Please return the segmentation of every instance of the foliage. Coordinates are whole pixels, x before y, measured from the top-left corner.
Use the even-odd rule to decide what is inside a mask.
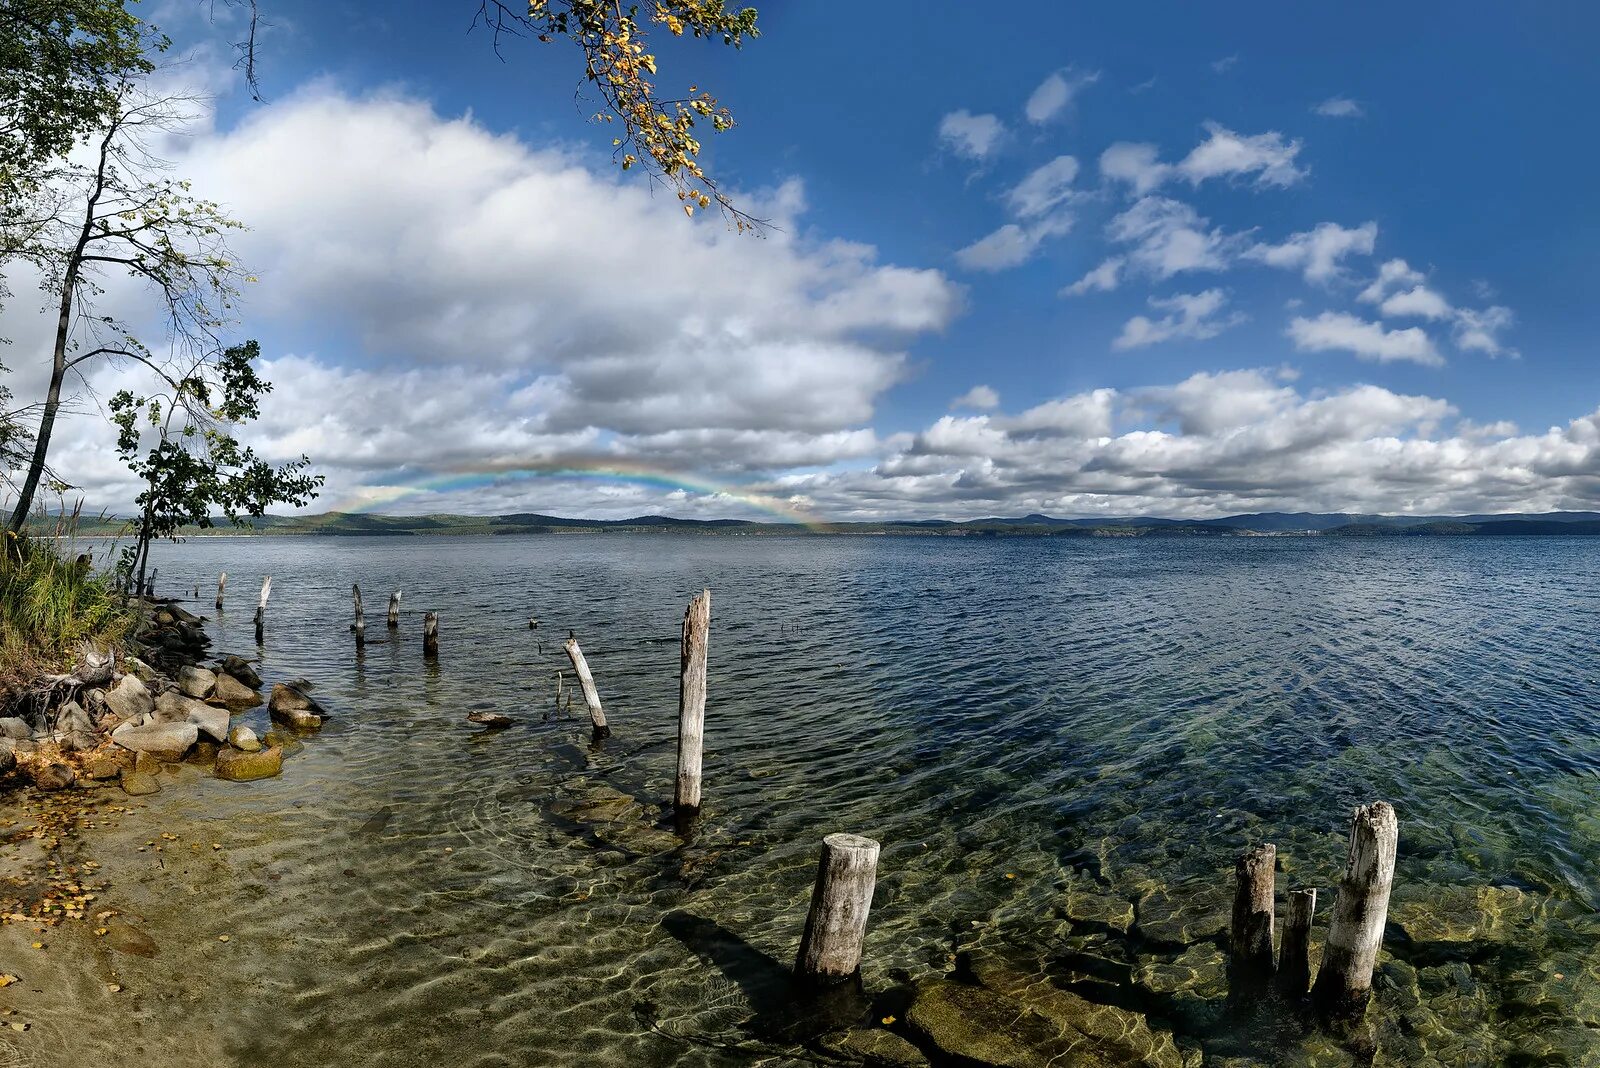
[[[242,273],[225,244],[227,232],[241,227],[215,204],[192,196],[189,183],[163,174],[164,164],[147,150],[149,139],[183,124],[185,100],[149,97],[131,85],[122,87],[116,110],[92,140],[89,152],[58,161],[37,213],[24,225],[8,226],[10,254],[34,264],[58,304],[48,392],[40,405],[34,448],[8,527],[21,530],[47,464],[51,436],[67,375],[92,359],[137,361],[167,380],[179,377],[173,370],[197,353],[221,351],[220,335],[229,324]],[[98,308],[103,272],[121,270],[144,284],[163,310],[168,356],[159,360],[130,323]]]
[[[76,513],[55,516],[49,537],[0,532],[0,665],[0,692],[14,689],[41,672],[61,670],[69,656],[84,639],[102,646],[116,645],[127,635],[133,619],[106,578],[77,563],[73,536],[76,526]]]
[[[625,7],[617,0],[529,0],[526,14],[514,11],[498,0],[483,0],[478,17],[494,30],[497,47],[501,34],[531,34],[544,43],[562,37],[577,45],[583,53],[586,79],[599,95],[606,109],[594,116],[597,121],[620,124],[620,132],[613,140],[614,154],[624,171],[639,165],[674,188],[688,216],[715,203],[736,230],[759,229],[762,223],[736,208],[702,168],[699,159],[702,146],[696,134],[702,120],[718,133],[734,127],[733,115],[711,95],[690,84],[684,97],[661,97],[652,79],[657,76],[657,57],[649,47],[638,4]],[[724,0],[653,0],[647,22],[658,24],[674,35],[717,40],[735,48],[759,35],[755,8],[729,9]]]
[[[0,0],[0,213],[11,214],[38,186],[52,161],[65,155],[84,135],[101,126],[114,113],[122,82],[153,70],[150,54],[164,50],[169,42],[125,9],[124,0]]]
[[[273,388],[255,372],[259,343],[251,341],[228,348],[215,358],[198,360],[185,376],[167,379],[168,393],[140,397],[128,390],[119,391],[108,404],[118,431],[118,456],[147,487],[135,500],[140,512],[138,534],[125,559],[127,574],[142,590],[149,545],[156,538],[174,538],[184,526],[211,528],[216,511],[236,525],[244,525],[244,516],[261,516],[273,504],[303,505],[315,497],[324,476],[305,474],[310,461],[305,457],[275,467],[235,439],[231,428],[259,417],[259,399]],[[146,447],[147,428],[154,431],[154,444]]]

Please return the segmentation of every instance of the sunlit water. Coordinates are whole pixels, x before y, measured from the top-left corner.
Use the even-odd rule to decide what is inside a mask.
[[[156,550],[160,595],[200,586],[207,615],[218,571],[228,571],[229,606],[210,626],[215,650],[257,655],[249,618],[261,576],[273,575],[262,675],[311,679],[336,718],[288,759],[282,779],[246,786],[204,780],[150,799],[155,821],[229,839],[232,874],[187,892],[218,895],[238,951],[170,948],[167,966],[191,970],[194,1004],[227,989],[231,1002],[203,1017],[238,1064],[715,1065],[798,1062],[804,1053],[760,1027],[775,978],[794,958],[821,835],[841,829],[884,843],[863,973],[868,991],[947,970],[953,949],[980,941],[1068,983],[1084,962],[1174,960],[1183,948],[1067,921],[1063,903],[1083,892],[1139,906],[1142,921],[1173,899],[1193,906],[1195,939],[1215,935],[1233,858],[1251,841],[1275,841],[1289,882],[1333,887],[1352,806],[1381,797],[1395,804],[1403,826],[1393,915],[1497,887],[1491,925],[1456,945],[1407,946],[1392,932],[1401,985],[1380,988],[1377,1013],[1390,1063],[1597,1063],[1600,905],[1600,539],[1272,539],[1164,540],[550,536],[444,539],[208,539]],[[703,585],[714,590],[705,812],[691,841],[680,845],[665,817],[674,775],[679,622],[687,599]],[[616,735],[600,748],[553,701],[569,628],[587,650]],[[1181,1001],[1145,1003],[1215,1054],[1272,1048]],[[639,799],[640,818],[614,825],[576,823],[563,815],[601,784]],[[371,641],[359,660],[348,631],[351,581],[365,592]],[[422,611],[440,612],[442,654],[435,668],[423,663]],[[487,735],[464,720],[476,708],[516,716],[512,729]],[[404,618],[393,638],[381,619],[389,590],[404,590]]]

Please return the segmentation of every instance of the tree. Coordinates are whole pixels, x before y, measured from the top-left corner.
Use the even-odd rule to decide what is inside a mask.
[[[121,0],[0,0],[0,218],[18,209],[38,189],[43,173],[90,131],[103,125],[115,113],[122,83],[154,69],[149,55],[166,49],[168,41],[126,10]]]
[[[620,0],[528,0],[525,14],[498,0],[481,0],[477,19],[493,29],[497,53],[502,35],[533,36],[545,43],[562,36],[580,48],[584,58],[584,78],[599,95],[605,109],[594,116],[598,122],[620,123],[619,135],[613,138],[614,156],[624,171],[639,166],[674,189],[688,216],[715,203],[737,231],[760,230],[762,222],[739,210],[699,164],[698,122],[706,121],[716,133],[733,128],[732,113],[711,95],[690,84],[682,97],[660,97],[652,80],[657,74],[657,56],[650,51],[637,4],[624,7]],[[717,39],[734,48],[759,35],[755,8],[729,9],[724,0],[654,0],[648,22],[659,24],[674,36]]]
[[[259,401],[272,387],[254,370],[260,347],[254,340],[224,349],[217,357],[197,359],[182,377],[161,377],[166,391],[143,397],[122,389],[108,403],[116,427],[118,455],[147,487],[134,500],[140,512],[136,541],[124,552],[125,581],[143,591],[150,543],[157,538],[173,538],[184,526],[212,527],[216,512],[236,525],[244,525],[246,516],[260,517],[273,504],[303,505],[315,497],[324,476],[305,474],[310,461],[305,457],[274,467],[234,438],[234,428],[259,417]],[[145,445],[153,431],[154,444]]]
[[[189,183],[164,176],[165,165],[148,151],[147,138],[181,123],[182,99],[147,99],[132,83],[123,83],[115,109],[93,139],[87,156],[60,159],[40,192],[39,209],[30,218],[8,224],[10,254],[36,266],[55,305],[56,321],[50,361],[51,373],[34,438],[34,446],[8,526],[13,532],[22,530],[44,472],[67,377],[94,359],[117,359],[142,363],[164,378],[179,380],[170,367],[199,352],[221,353],[220,332],[227,325],[242,273],[226,248],[226,232],[240,227],[214,203],[191,196]],[[172,356],[164,367],[137,335],[139,326],[103,312],[98,306],[105,271],[121,270],[151,290],[164,314],[164,331]]]

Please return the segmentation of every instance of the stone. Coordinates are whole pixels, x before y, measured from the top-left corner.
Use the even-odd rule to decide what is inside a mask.
[[[134,758],[132,770],[141,773],[153,775],[158,774],[165,766],[164,762],[149,752],[138,752],[131,754]]]
[[[33,731],[24,720],[14,717],[0,718],[0,735],[9,738],[21,741],[32,739]]]
[[[1515,942],[1532,927],[1549,918],[1546,914],[1559,906],[1552,899],[1511,887],[1486,885],[1429,887],[1428,894],[1392,903],[1389,913],[1389,922],[1400,929],[1409,941],[1422,945],[1458,945],[1483,942]]]
[[[222,672],[253,690],[259,690],[262,684],[262,679],[249,662],[238,656],[232,654],[223,657],[219,665]]]
[[[1004,995],[1059,1026],[1064,1036],[1080,1035],[1095,1052],[1111,1064],[1145,1065],[1151,1068],[1183,1068],[1184,1059],[1169,1032],[1153,1030],[1141,1014],[1118,1006],[1092,1002],[1076,993],[1054,986],[1049,980],[1026,975],[988,954],[962,953],[959,959],[960,968],[987,989]]]
[[[105,700],[107,707],[122,721],[133,720],[152,711],[154,704],[148,689],[138,676],[133,674],[126,674],[116,686],[105,692]]]
[[[556,814],[583,823],[596,823],[622,820],[634,815],[639,807],[638,801],[631,796],[601,785],[589,791],[583,798],[558,804],[553,807]]]
[[[466,718],[469,722],[481,725],[491,730],[503,729],[511,726],[515,722],[512,718],[498,713],[482,711],[475,711],[468,714]]]
[[[122,747],[142,753],[148,753],[168,763],[179,763],[198,738],[198,729],[193,723],[155,723],[142,726],[123,724],[112,732],[112,740]]]
[[[219,704],[235,714],[259,706],[264,702],[261,694],[241,681],[228,674],[218,674],[216,678],[215,687],[210,699],[214,703]]]
[[[259,752],[262,748],[262,744],[253,730],[243,724],[232,727],[227,740],[229,745],[238,750],[248,753]]]
[[[219,743],[226,742],[229,731],[230,719],[228,711],[194,701],[189,710],[189,721],[204,735]]]
[[[0,774],[5,774],[11,772],[16,767],[17,761],[14,752],[8,748],[0,748]]]
[[[188,666],[180,669],[177,679],[180,691],[186,696],[196,699],[202,700],[211,695],[216,685],[217,677],[211,670],[197,666]]]
[[[55,729],[58,734],[70,734],[75,732],[94,733],[95,727],[92,718],[86,710],[75,701],[69,701],[57,711],[55,719]]]
[[[51,791],[63,789],[73,786],[76,781],[76,775],[70,767],[59,763],[50,763],[33,767],[32,772],[32,782],[38,789]]]
[[[100,745],[100,739],[97,734],[89,731],[73,731],[60,737],[58,744],[60,749],[66,753],[83,753],[92,751]]]
[[[201,626],[204,622],[202,618],[177,605],[171,605],[167,610],[176,620],[191,627]]]
[[[875,1066],[879,1068],[917,1068],[930,1064],[925,1055],[912,1043],[888,1030],[877,1028],[857,1028],[825,1035],[818,1043],[822,1051],[848,1063]]]
[[[94,754],[85,760],[83,767],[84,775],[91,780],[104,781],[115,779],[121,775],[125,767],[131,766],[131,761],[126,763],[118,757],[119,750],[110,749]]]
[[[220,747],[218,743],[202,737],[196,743],[185,760],[187,764],[202,767],[212,767],[215,763],[220,751]]]
[[[906,1027],[925,1049],[936,1051],[939,1059],[957,1064],[992,1066],[996,1068],[1046,1068],[1053,1063],[1098,1068],[1112,1063],[1081,1049],[1055,1025],[1010,998],[980,986],[967,985],[940,978],[919,984],[905,1017]]]
[[[1231,904],[1226,889],[1232,883],[1220,875],[1208,884],[1156,889],[1141,898],[1136,909],[1136,924],[1138,932],[1151,943],[1179,948],[1221,935],[1227,931],[1231,916]]]
[[[270,694],[269,710],[273,712],[286,711],[304,711],[313,709],[314,704],[308,696],[298,689],[282,683],[274,684]]]
[[[113,949],[119,952],[149,958],[154,957],[159,951],[157,943],[145,932],[121,919],[113,917],[107,923],[106,943]]]
[[[135,675],[139,681],[147,683],[156,678],[158,673],[148,664],[136,657],[125,655],[122,659],[122,665],[125,671]]]
[[[270,713],[273,719],[295,730],[304,731],[319,729],[322,723],[322,717],[310,711],[299,709],[275,709]]]
[[[1130,901],[1093,890],[1086,882],[1074,882],[1066,891],[1065,900],[1058,910],[1058,914],[1076,924],[1087,926],[1104,926],[1125,934],[1133,924],[1134,910]]]
[[[122,775],[120,781],[121,788],[128,794],[134,796],[146,796],[160,792],[161,787],[159,782],[154,775],[142,772],[132,771]]]
[[[276,776],[281,773],[283,750],[275,746],[252,753],[229,749],[220,752],[216,762],[215,773],[218,778],[239,782],[252,781]]]
[[[37,749],[37,745],[31,739],[21,740],[0,735],[0,749],[13,753],[31,753]]]

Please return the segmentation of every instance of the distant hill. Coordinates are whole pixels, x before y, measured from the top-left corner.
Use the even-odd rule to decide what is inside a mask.
[[[1325,535],[1345,537],[1400,536],[1535,536],[1600,534],[1600,512],[1447,516],[1391,516],[1344,513],[1256,513],[1204,520],[1177,519],[1145,516],[1065,519],[1038,514],[959,521],[939,519],[831,523],[810,526],[731,519],[684,519],[653,514],[618,520],[583,519],[532,513],[480,516],[443,514],[408,516],[334,512],[305,516],[264,516],[240,530],[220,519],[212,529],[185,529],[185,536],[233,534],[364,537],[441,535],[591,534],[613,532],[656,533],[696,533],[710,535],[855,534],[922,536],[1193,537]],[[127,523],[118,517],[87,517],[80,522],[79,532],[86,536],[119,536]]]

